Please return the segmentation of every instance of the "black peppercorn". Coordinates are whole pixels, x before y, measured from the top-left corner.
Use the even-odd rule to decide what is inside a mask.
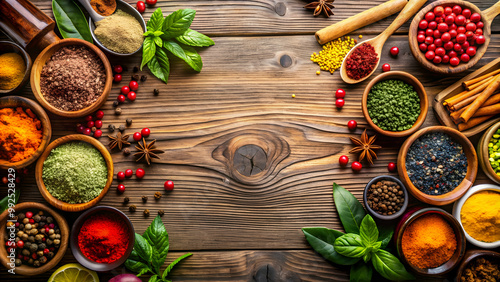
[[[119,102],[115,100],[113,103],[113,107],[117,108],[116,107],[120,104]]]
[[[118,107],[116,108],[115,109],[115,115],[120,115],[122,113],[122,109]]]
[[[146,217],[150,215],[150,212],[147,208],[146,210],[144,210],[143,214],[145,215],[143,216],[147,216]]]
[[[114,132],[116,128],[115,127],[113,124],[109,124],[111,125],[108,125],[108,128],[109,132]]]
[[[153,91],[155,96],[159,95],[159,89],[154,89],[154,91]]]
[[[154,197],[157,201],[158,200],[161,199],[162,195],[161,192],[155,192]]]
[[[47,220],[48,225],[49,224],[54,222],[54,219],[51,217],[47,217],[46,222]]]
[[[16,259],[15,261],[15,265],[17,266],[21,266],[22,265],[22,261],[20,259]]]
[[[133,76],[132,74],[131,80],[138,81],[140,78],[138,74],[134,74]]]
[[[124,204],[127,204],[129,202],[129,198],[127,197],[125,197],[123,201]]]
[[[134,205],[130,205],[129,208],[130,213],[131,212],[135,212],[136,210],[136,206]]]
[[[39,260],[41,264],[45,264],[47,262],[47,258],[45,256],[41,256],[39,259]]]
[[[126,125],[129,126],[132,124],[132,119],[131,118],[127,118],[126,121]]]
[[[125,130],[125,126],[124,125],[120,125],[119,127],[119,131],[122,132]]]
[[[35,267],[39,267],[40,265],[40,261],[39,260],[35,260],[33,263],[34,268]]]
[[[125,64],[123,67],[122,65],[122,70],[126,72],[127,70],[128,72],[128,68]]]
[[[159,211],[158,209],[158,215],[163,216],[164,214],[164,210],[160,209]]]
[[[135,66],[134,65],[133,72],[138,72],[139,71],[139,67]]]
[[[24,213],[20,213],[18,216],[18,220],[21,221],[25,218],[25,214]]]
[[[131,152],[130,151],[128,148],[126,148],[123,150],[123,154],[127,156],[130,155]]]
[[[146,75],[142,75],[140,79],[142,81],[140,82],[145,82],[147,80],[147,76]]]
[[[147,196],[142,196],[142,200],[145,204],[147,202],[148,198]]]
[[[35,222],[40,222],[41,218],[41,216],[37,214],[37,216],[36,214],[33,218]]]

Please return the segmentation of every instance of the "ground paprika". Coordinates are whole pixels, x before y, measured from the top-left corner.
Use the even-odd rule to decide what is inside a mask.
[[[378,55],[375,50],[373,46],[368,43],[363,43],[354,50],[352,52],[345,62],[346,72],[348,77],[354,80],[358,80],[365,77],[370,74],[377,64],[378,60]]]

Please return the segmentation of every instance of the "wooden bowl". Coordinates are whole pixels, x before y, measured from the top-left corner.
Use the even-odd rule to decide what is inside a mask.
[[[461,198],[473,184],[477,175],[478,161],[474,147],[467,137],[458,131],[457,130],[442,126],[432,126],[420,130],[413,134],[404,142],[399,151],[397,163],[399,177],[403,183],[412,195],[419,200],[425,203],[433,205],[447,205]],[[406,168],[406,156],[409,149],[415,140],[427,133],[431,133],[432,132],[441,132],[448,135],[457,142],[462,145],[464,151],[467,158],[467,174],[463,180],[453,191],[440,195],[429,195],[422,192],[414,186],[411,180],[409,179]]]
[[[397,234],[395,234],[397,251],[402,262],[408,266],[414,272],[420,275],[439,277],[448,273],[456,267],[464,255],[466,247],[466,242],[464,234],[460,224],[452,215],[439,208],[433,207],[417,210],[403,222]],[[452,257],[442,265],[437,267],[424,269],[416,267],[409,263],[404,255],[402,248],[402,238],[405,230],[412,222],[421,217],[429,214],[438,214],[449,223],[453,230],[457,241],[457,247]]]
[[[113,162],[110,154],[104,145],[92,137],[80,134],[76,134],[72,135],[68,135],[57,139],[50,143],[37,162],[35,172],[36,182],[39,190],[44,199],[53,206],[64,211],[75,212],[87,209],[95,205],[105,196],[111,185],[113,178]],[[76,204],[72,204],[64,202],[56,198],[49,193],[43,181],[42,175],[43,169],[43,165],[52,150],[60,145],[61,145],[73,141],[82,141],[90,144],[100,151],[105,160],[108,169],[107,180],[106,184],[99,196],[88,202]]]
[[[490,41],[491,33],[491,23],[492,21],[498,13],[498,9],[494,6],[482,12],[481,12],[479,8],[470,2],[458,0],[439,0],[429,4],[416,14],[410,26],[409,33],[409,43],[411,51],[416,60],[425,68],[433,72],[445,74],[450,74],[462,72],[473,66],[479,61],[486,51],[487,48]],[[417,42],[418,24],[424,17],[426,13],[432,10],[437,6],[441,6],[445,7],[457,5],[470,9],[472,13],[477,13],[481,14],[481,20],[484,24],[483,30],[483,34],[486,40],[485,43],[479,46],[475,55],[466,63],[461,62],[459,65],[454,67],[449,64],[440,64],[436,65],[425,58],[425,53],[421,52],[419,48],[419,43]]]
[[[43,152],[50,141],[52,132],[50,120],[49,119],[43,108],[34,101],[23,97],[15,96],[8,96],[0,98],[0,108],[13,107],[11,108],[18,107],[29,108],[35,114],[42,124],[42,141],[38,149],[34,153],[33,155],[23,160],[16,162],[9,162],[5,160],[0,159],[0,169],[6,169],[11,168],[16,169],[23,168],[29,165],[35,161]]]
[[[45,48],[38,56],[33,65],[30,80],[31,87],[35,97],[42,106],[49,111],[57,115],[69,118],[73,118],[82,117],[91,114],[100,108],[106,101],[111,89],[113,78],[111,66],[105,54],[96,46],[84,40],[73,38],[68,38],[52,44]],[[65,46],[71,46],[74,45],[82,45],[87,47],[97,54],[103,63],[106,74],[106,80],[103,92],[96,102],[86,108],[76,111],[65,111],[57,108],[51,104],[46,100],[41,92],[40,83],[41,72],[43,67],[50,58],[56,51]]]
[[[405,213],[407,207],[409,202],[409,195],[406,188],[401,181],[397,178],[393,176],[387,175],[382,175],[374,178],[366,185],[364,191],[363,195],[363,199],[365,204],[365,207],[369,214],[374,217],[383,220],[394,220],[398,218]],[[404,193],[404,201],[403,205],[399,211],[391,215],[384,215],[380,214],[372,209],[368,204],[368,197],[367,199],[368,190],[372,184],[382,180],[387,180],[395,182],[399,185]]]
[[[495,261],[496,263],[500,263],[500,253],[494,251],[486,250],[468,250],[465,254],[463,259],[457,271],[457,275],[454,281],[460,281],[460,278],[468,265],[471,261],[477,258],[482,257],[487,258],[491,261]]]
[[[0,41],[0,54],[13,52],[20,54],[24,61],[26,68],[23,78],[19,85],[12,89],[4,90],[0,89],[0,95],[12,94],[21,90],[25,85],[28,80],[30,73],[32,62],[31,58],[27,52],[19,45],[9,41]]]
[[[362,100],[362,111],[365,118],[370,126],[375,130],[381,134],[392,137],[402,137],[407,136],[413,133],[418,130],[425,120],[427,114],[428,108],[428,101],[426,92],[423,86],[417,78],[408,73],[400,71],[390,71],[381,74],[374,78],[366,87],[363,93]],[[413,86],[415,90],[418,94],[420,99],[420,111],[421,111],[419,116],[411,128],[403,131],[390,131],[384,130],[374,124],[368,112],[367,105],[367,101],[370,91],[374,85],[381,81],[390,80],[390,79],[399,80],[403,81],[408,84]]]
[[[41,210],[50,215],[54,218],[61,231],[61,243],[59,249],[51,260],[44,265],[38,268],[27,265],[23,265],[15,268],[15,275],[21,275],[34,276],[42,274],[55,267],[61,260],[65,254],[68,246],[68,239],[70,230],[66,221],[65,218],[60,215],[52,209],[40,203],[32,202],[26,202],[22,203],[19,203],[13,207],[16,213],[29,209],[37,210]],[[6,234],[6,224],[8,219],[10,219],[9,212],[10,211],[6,210],[0,215],[0,261],[2,265],[8,269],[10,269],[10,263],[6,249],[4,237]]]
[[[500,185],[500,177],[496,174],[491,165],[489,159],[489,151],[488,144],[492,137],[500,127],[500,122],[497,122],[488,129],[482,136],[480,140],[477,145],[477,152],[479,163],[483,171],[490,179]]]

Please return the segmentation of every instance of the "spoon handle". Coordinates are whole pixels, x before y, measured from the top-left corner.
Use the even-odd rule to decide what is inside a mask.
[[[494,4],[494,5],[487,9],[482,12],[484,18],[483,20],[488,23],[490,24],[497,15],[500,14],[500,1]]]
[[[409,1],[403,9],[399,14],[396,19],[392,22],[390,26],[385,29],[380,35],[380,37],[386,37],[382,41],[386,42],[384,41],[391,35],[402,25],[418,11],[427,1],[428,0],[409,0]]]
[[[105,17],[98,14],[90,4],[90,0],[78,0],[89,14],[93,21],[93,22],[97,22],[104,19]]]

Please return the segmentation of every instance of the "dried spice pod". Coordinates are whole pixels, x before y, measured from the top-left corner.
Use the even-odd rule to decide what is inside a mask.
[[[377,155],[376,154],[373,150],[382,148],[381,146],[375,145],[373,144],[376,139],[376,135],[369,137],[368,136],[365,129],[360,139],[351,137],[350,136],[350,140],[357,146],[350,150],[349,153],[355,153],[362,152],[360,153],[358,161],[361,162],[366,156],[366,158],[370,164],[373,164],[373,160],[377,159]]]
[[[140,141],[138,143],[139,145],[134,147],[140,152],[135,153],[134,156],[138,156],[138,159],[135,161],[137,162],[139,161],[144,158],[149,166],[151,163],[152,158],[160,159],[161,158],[157,155],[163,153],[164,153],[164,151],[157,149],[155,149],[155,145],[156,139],[152,141],[148,144],[148,142],[147,144],[144,138],[143,139],[142,145]]]

